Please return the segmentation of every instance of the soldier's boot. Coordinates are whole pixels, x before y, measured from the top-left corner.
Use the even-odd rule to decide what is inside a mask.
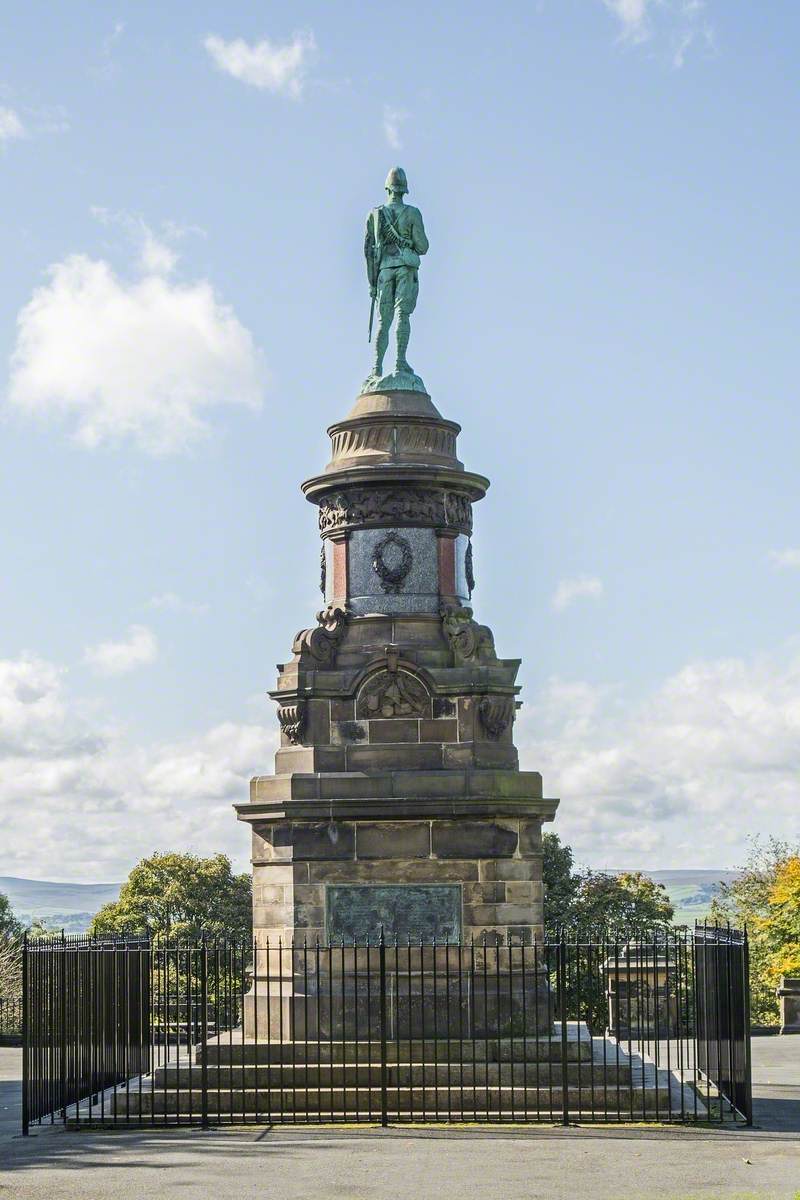
[[[375,343],[375,353],[372,374],[379,378],[383,373],[383,362],[388,345],[389,335],[389,331],[384,322],[380,322],[376,336]]]
[[[396,339],[397,349],[395,373],[403,373],[414,374],[413,370],[407,361],[406,353],[410,335],[410,319],[408,314],[398,314]]]

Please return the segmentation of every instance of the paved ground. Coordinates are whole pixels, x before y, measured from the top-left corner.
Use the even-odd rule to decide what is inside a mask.
[[[755,1129],[735,1132],[645,1128],[499,1129],[281,1130],[67,1132],[60,1128],[38,1131],[26,1140],[19,1136],[20,1051],[0,1049],[0,1200],[8,1197],[95,1200],[117,1198],[239,1200],[257,1196],[271,1200],[467,1200],[477,1196],[505,1200],[635,1200],[800,1199],[800,1037],[754,1039]]]

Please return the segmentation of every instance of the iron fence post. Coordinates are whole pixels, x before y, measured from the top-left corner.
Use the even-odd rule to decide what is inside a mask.
[[[201,1064],[201,1123],[203,1128],[209,1128],[208,1095],[208,1069],[207,1036],[208,994],[206,936],[204,932],[202,936],[200,955],[201,975],[200,1021],[200,1049],[202,1057]]]
[[[62,928],[61,939],[60,978],[60,1026],[61,1038],[60,1069],[61,1115],[66,1124],[67,1088],[67,1039],[66,1018],[67,1006],[66,1002],[67,986],[67,977],[66,973],[67,963],[65,930]]]
[[[751,1039],[751,1011],[750,988],[749,951],[749,938],[746,924],[743,933],[743,975],[742,984],[744,992],[744,1007],[745,1077],[745,1117],[746,1125],[753,1126],[752,1082]]]
[[[559,936],[557,983],[558,981],[561,1034],[562,1103],[562,1125],[569,1126],[568,1075],[567,1003],[566,988],[566,945],[562,926]],[[580,1026],[578,1032],[580,1036]]]
[[[29,1088],[30,1084],[29,1069],[29,987],[28,936],[27,932],[23,935],[22,950],[22,1026],[23,1048],[22,1079],[22,1136],[29,1136]]]
[[[381,1125],[384,1127],[388,1126],[387,1080],[387,1043],[386,1028],[387,1024],[385,940],[383,927],[381,925],[379,943],[380,1010],[380,1056],[381,1102]]]

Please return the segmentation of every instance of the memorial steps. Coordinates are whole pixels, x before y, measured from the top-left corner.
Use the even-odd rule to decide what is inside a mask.
[[[383,1079],[380,1041],[254,1043],[230,1038],[216,1039],[192,1056],[182,1056],[144,1077],[133,1079],[80,1106],[68,1124],[141,1123],[199,1123],[202,1115],[204,1074],[208,1119],[213,1123],[379,1123],[384,1093],[388,1121],[561,1121],[565,1103],[571,1121],[704,1118],[706,1109],[694,1090],[681,1082],[677,1069],[669,1072],[610,1038],[590,1037],[585,1025],[570,1022],[565,1046],[557,1024],[551,1038],[416,1040],[386,1043]]]

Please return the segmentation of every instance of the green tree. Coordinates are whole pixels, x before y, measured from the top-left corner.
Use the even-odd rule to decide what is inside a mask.
[[[131,932],[168,933],[175,939],[198,939],[203,933],[223,935],[238,939],[249,939],[251,935],[251,879],[249,874],[233,875],[230,860],[222,853],[205,859],[191,854],[169,852],[155,854],[140,861],[132,870],[120,891],[119,899],[102,907],[92,920],[89,932],[95,935]]]
[[[655,882],[642,872],[625,872],[615,875],[587,870],[580,875],[570,911],[571,921],[582,927],[601,926],[615,927],[621,930],[671,922],[675,910],[663,885]]]
[[[768,897],[769,912],[758,924],[758,932],[766,941],[770,951],[768,969],[771,974],[770,982],[777,985],[781,976],[796,976],[800,974],[800,856],[792,855],[778,866],[773,884]]]
[[[800,875],[800,846],[773,838],[767,839],[753,838],[748,857],[738,877],[730,883],[720,884],[711,909],[711,919],[729,923],[740,928],[746,926],[749,934],[751,991],[751,1015],[754,1024],[775,1024],[779,1018],[779,1009],[775,989],[780,973],[790,974],[800,963]]]
[[[21,937],[23,930],[22,924],[15,915],[7,896],[0,892],[0,999],[16,999],[21,993]]]
[[[562,844],[558,834],[549,832],[542,836],[543,862],[544,904],[545,924],[550,927],[570,923],[572,907],[580,880],[580,875],[573,870],[573,853],[571,847]]]
[[[23,933],[23,926],[14,913],[9,900],[5,894],[0,893],[0,937],[7,937],[11,938],[18,937]]]
[[[586,927],[616,926],[622,929],[671,922],[675,913],[665,888],[641,872],[605,873],[589,869],[575,870],[572,847],[562,844],[557,834],[545,833],[542,840],[543,852],[544,911],[546,925],[551,929],[561,924]]]

